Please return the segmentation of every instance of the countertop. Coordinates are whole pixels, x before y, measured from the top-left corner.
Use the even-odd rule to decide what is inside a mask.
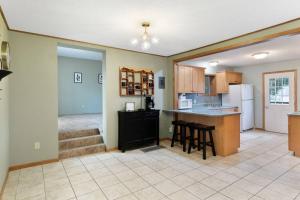
[[[223,110],[221,109],[225,109],[236,108],[235,106],[224,106],[220,107],[200,107],[189,109],[181,109],[183,110],[175,109],[167,109],[163,110],[164,112],[175,113],[188,114],[204,116],[215,117],[226,116],[235,115],[239,115],[242,113],[238,112],[234,112]]]
[[[294,112],[288,113],[289,116],[300,116],[300,111],[298,111]]]

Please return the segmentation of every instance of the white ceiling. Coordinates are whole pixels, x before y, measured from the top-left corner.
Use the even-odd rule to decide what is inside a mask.
[[[105,0],[15,0],[0,0],[1,6],[3,10],[10,28],[13,29],[54,36],[128,49],[138,51],[142,51],[139,46],[135,47],[130,44],[131,39],[140,35],[142,31],[140,24],[144,21],[148,21],[151,23],[150,32],[160,39],[160,43],[145,52],[167,56],[189,50],[217,42],[290,20],[300,17],[300,0],[294,0],[187,0]]]
[[[219,61],[219,66],[235,67],[239,67],[276,62],[300,59],[300,49],[299,51],[300,43],[300,35],[294,35],[292,36],[285,36],[281,37],[261,43],[253,45],[224,52],[211,55],[190,60],[182,62],[180,63],[182,64],[196,66],[209,67],[209,61]],[[264,59],[258,60],[254,59],[252,55],[259,52],[269,52],[269,55]]]
[[[60,56],[75,58],[91,60],[98,60],[98,61],[103,59],[103,56],[101,52],[94,51],[81,49],[74,48],[61,46],[58,46],[57,49],[57,55]]]

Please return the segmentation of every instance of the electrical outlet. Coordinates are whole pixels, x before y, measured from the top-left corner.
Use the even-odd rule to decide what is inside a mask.
[[[173,125],[170,125],[169,130],[170,133],[174,132],[173,131]]]
[[[39,150],[40,148],[40,142],[35,142],[34,144],[34,148],[35,150]]]

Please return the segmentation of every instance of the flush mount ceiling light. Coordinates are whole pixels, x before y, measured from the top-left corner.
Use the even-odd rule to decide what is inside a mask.
[[[251,55],[256,59],[262,59],[266,58],[269,54],[268,52],[259,52]]]
[[[151,46],[151,44],[157,44],[159,42],[158,38],[155,37],[150,35],[146,29],[150,27],[150,23],[148,22],[143,22],[142,25],[143,29],[144,27],[144,32],[141,37],[141,39],[139,39],[135,38],[131,40],[131,44],[134,45],[139,45],[137,44],[141,43],[141,46],[142,50],[146,50],[150,48]]]
[[[218,65],[220,63],[217,61],[210,61],[209,64],[210,66],[214,67]]]

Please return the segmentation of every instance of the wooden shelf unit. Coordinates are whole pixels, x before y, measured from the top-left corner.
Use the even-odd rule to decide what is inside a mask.
[[[139,70],[131,68],[125,67],[121,67],[119,71],[120,71],[120,82],[119,80],[120,88],[120,96],[140,96],[144,94],[147,95],[154,95],[154,73],[151,71],[143,70]]]

